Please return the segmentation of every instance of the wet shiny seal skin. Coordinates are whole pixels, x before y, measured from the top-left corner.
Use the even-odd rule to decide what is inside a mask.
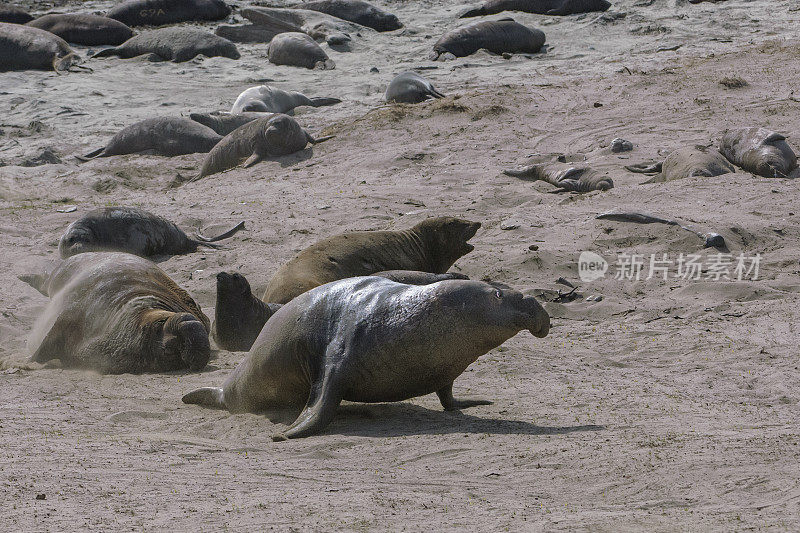
[[[719,152],[732,163],[746,171],[763,177],[772,178],[776,177],[781,178],[789,177],[798,167],[796,154],[786,141],[784,136],[768,129],[754,127],[726,130],[723,134],[719,144]]]
[[[356,277],[330,283],[303,294],[281,308],[270,318],[250,351],[221,387],[205,387],[186,394],[182,402],[226,409],[233,413],[266,411],[290,407],[303,408],[298,417],[276,440],[304,437],[321,432],[333,419],[341,401],[368,402],[395,402],[436,392],[445,410],[453,410],[489,403],[481,400],[456,400],[452,393],[453,382],[476,359],[525,329],[540,338],[549,334],[549,316],[536,299],[507,288],[480,281],[449,280],[422,286],[407,285],[376,277]]]
[[[69,43],[89,46],[98,45],[118,45],[133,37],[133,31],[128,26],[121,22],[110,18],[91,14],[81,13],[83,14],[48,14],[29,22],[28,26],[48,31],[60,37]]]
[[[57,72],[64,70],[69,70],[71,66],[81,61],[65,40],[47,31],[25,25],[6,23],[0,23],[0,72],[23,70],[53,70]]]
[[[151,261],[130,254],[89,252],[72,257],[62,263],[48,276],[37,278],[36,288],[51,297],[29,343],[34,351],[31,361],[43,363],[53,359],[60,359],[63,366],[92,369],[104,373],[128,373],[159,372],[184,369],[201,370],[210,358],[209,321],[194,300]]]
[[[437,90],[429,80],[412,71],[407,71],[397,75],[390,83],[386,90],[384,98],[387,102],[408,103],[412,104],[419,103],[432,98],[442,98],[445,96]]]
[[[498,54],[509,53],[536,53],[540,51],[545,42],[545,34],[540,30],[528,27],[518,23],[509,17],[497,20],[477,21],[457,28],[446,33],[435,43],[429,59],[434,60],[468,56],[481,49],[485,49],[492,53]]]
[[[480,7],[472,9],[461,15],[461,18],[490,15],[506,11],[518,11],[543,15],[567,15],[591,12],[599,12],[606,11],[612,4],[606,0],[489,0]]]
[[[362,0],[318,0],[299,4],[296,7],[320,12],[370,28],[380,32],[397,30],[404,26],[396,16]]]
[[[106,16],[120,21],[129,26],[156,26],[193,21],[210,21],[223,19],[230,15],[231,10],[223,0],[128,0],[120,3],[109,11]]]
[[[240,54],[234,44],[230,41],[206,31],[195,28],[181,26],[161,28],[140,33],[116,47],[103,50],[91,57],[96,58],[114,56],[126,59],[148,54],[151,61],[172,61],[176,63],[188,61],[199,55],[210,57],[220,56],[236,60],[240,58]]]

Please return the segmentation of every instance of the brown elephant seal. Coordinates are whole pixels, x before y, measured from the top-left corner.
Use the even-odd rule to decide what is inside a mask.
[[[0,2],[0,23],[26,24],[35,18],[18,6],[5,2]]]
[[[283,114],[276,114],[257,119],[238,128],[223,138],[208,154],[199,173],[190,181],[195,181],[203,177],[221,172],[241,165],[246,169],[266,159],[290,154],[304,149],[308,143],[314,144],[325,141],[331,137],[316,139],[304,130],[293,118]]]
[[[223,137],[240,127],[259,118],[270,117],[275,113],[253,112],[244,112],[235,114],[227,112],[216,112],[208,113],[190,113],[190,119],[210,128]]]
[[[120,3],[105,14],[110,18],[118,20],[129,26],[158,26],[193,21],[211,21],[223,19],[230,15],[231,10],[223,0],[127,0]]]
[[[389,13],[363,0],[317,0],[291,6],[320,12],[382,32],[397,30],[404,26],[394,14]]]
[[[271,33],[275,35],[290,32],[304,33],[316,41],[323,42],[333,46],[346,44],[352,40],[352,36],[367,29],[361,26],[321,12],[305,9],[292,9],[272,7],[248,7],[241,10],[242,15],[259,27],[266,37]]]
[[[294,32],[288,32],[277,35],[268,45],[267,56],[270,62],[276,65],[285,65],[317,70],[330,70],[335,68],[335,62],[331,60],[314,39],[304,33]]]
[[[217,291],[214,322],[212,328],[212,335],[218,346],[229,351],[248,351],[271,316],[280,308],[282,304],[266,303],[254,295],[246,278],[240,274],[220,272],[217,276]],[[437,274],[426,272],[399,270],[392,270],[372,274],[397,282],[412,285],[424,285],[451,279],[468,279],[465,275],[454,273]]]
[[[461,15],[461,18],[490,15],[506,11],[518,11],[543,15],[556,15],[560,16],[592,12],[602,12],[611,7],[611,3],[605,0],[489,0],[481,6],[470,10]]]
[[[648,174],[657,173],[657,175],[641,184],[664,182],[698,176],[712,177],[735,172],[735,167],[716,150],[709,150],[705,147],[699,145],[694,147],[683,147],[669,153],[663,162],[650,165],[646,164],[641,164],[625,166],[631,172]]]
[[[442,98],[445,96],[437,90],[429,80],[412,71],[407,71],[395,76],[390,83],[385,93],[385,99],[387,102],[408,103],[412,104],[419,103],[432,98]]]
[[[318,97],[310,98],[298,91],[286,91],[269,86],[263,85],[249,88],[240,93],[233,105],[230,112],[234,114],[250,111],[290,114],[296,107],[305,106],[320,107],[334,105],[342,102],[339,98]]]
[[[40,363],[59,358],[64,366],[89,368],[105,373],[126,373],[159,372],[182,369],[201,370],[210,358],[209,321],[194,300],[151,261],[131,254],[93,252],[74,256],[60,264],[37,288],[51,298],[30,342],[36,347],[31,360]]]
[[[595,190],[605,191],[613,188],[613,180],[608,176],[599,174],[590,168],[557,163],[538,163],[514,170],[503,170],[504,174],[531,181],[545,181],[563,190],[573,192],[587,192]]]
[[[309,436],[323,430],[332,420],[341,401],[366,402],[395,402],[436,392],[446,411],[491,403],[478,400],[456,400],[452,393],[453,382],[475,360],[524,329],[541,339],[549,333],[549,316],[535,298],[481,281],[450,280],[422,286],[406,285],[378,277],[356,277],[326,284],[298,297],[278,310],[267,323],[249,353],[220,388],[205,387],[186,394],[182,402],[226,409],[233,413],[258,412],[290,407],[303,408],[298,417],[276,440]]]
[[[726,130],[723,134],[719,144],[719,151],[730,162],[748,172],[764,177],[771,178],[775,177],[786,178],[798,167],[796,154],[785,140],[783,135],[767,129],[754,127]]]
[[[445,33],[435,44],[429,58],[433,60],[468,56],[481,49],[485,49],[492,53],[498,54],[509,53],[536,53],[540,51],[545,42],[545,35],[541,30],[530,28],[516,22],[511,17],[497,20],[481,21],[470,23]]]
[[[196,251],[199,246],[213,248],[217,247],[214,243],[232,236],[245,226],[243,222],[221,235],[211,238],[206,237],[199,233],[193,238],[189,237],[173,223],[148,211],[131,207],[111,207],[93,210],[69,225],[59,242],[59,251],[63,259],[77,254],[94,251],[111,251],[124,252],[144,257],[185,254]]]
[[[26,25],[48,31],[60,37],[69,43],[89,46],[98,45],[119,45],[134,36],[133,31],[123,23],[114,19],[91,14],[81,13],[83,14],[48,14],[31,21]]]
[[[71,66],[81,61],[65,40],[47,31],[24,25],[9,23],[0,23],[0,72],[20,70],[55,70],[57,73],[62,70],[69,70]]]
[[[228,40],[203,30],[181,26],[162,28],[143,32],[126,41],[118,47],[106,49],[99,52],[92,57],[96,58],[100,57],[117,56],[127,59],[150,53],[150,61],[172,61],[176,63],[188,61],[199,55],[210,57],[220,56],[236,60],[240,58],[240,54],[234,44]]]
[[[168,156],[169,157],[194,153],[205,153],[210,151],[223,137],[210,128],[193,120],[183,117],[160,117],[140,121],[119,131],[106,145],[83,156],[77,156],[78,160],[86,161],[94,158],[137,153],[145,153]]]

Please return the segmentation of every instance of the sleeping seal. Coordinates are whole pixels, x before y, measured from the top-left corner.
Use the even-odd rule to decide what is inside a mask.
[[[775,177],[786,178],[798,167],[797,157],[783,135],[764,128],[754,128],[747,128],[726,130],[719,142],[719,151],[727,160],[744,170],[763,177],[771,178]]]
[[[117,5],[108,12],[106,16],[120,21],[129,26],[139,26],[143,25],[154,26],[173,24],[192,21],[211,21],[225,18],[232,12],[223,0],[126,0]]]
[[[415,104],[433,98],[441,98],[445,96],[437,90],[435,88],[429,80],[412,71],[406,71],[393,78],[386,90],[385,95],[386,102],[408,103]]]
[[[261,118],[274,115],[273,113],[253,112],[244,112],[235,114],[217,111],[209,113],[190,113],[190,119],[210,128],[223,137],[227,135],[239,127],[252,121]]]
[[[706,147],[698,145],[694,147],[683,147],[669,153],[663,162],[652,165],[644,164],[625,166],[627,170],[637,173],[658,173],[657,175],[641,184],[657,183],[698,176],[711,177],[735,172],[735,168],[716,150],[709,151]]]
[[[267,56],[270,62],[276,65],[286,65],[318,70],[330,70],[335,68],[335,62],[331,60],[314,39],[304,33],[294,32],[280,33],[270,41],[267,51]]]
[[[35,18],[21,8],[7,2],[2,2],[0,5],[0,22],[4,23],[25,24]]]
[[[404,27],[395,15],[384,11],[377,7],[362,0],[317,0],[300,4],[294,7],[320,12],[373,29],[379,32],[393,31]]]
[[[276,440],[309,436],[323,430],[334,417],[341,401],[368,402],[395,402],[436,392],[445,410],[455,410],[491,402],[476,400],[456,400],[452,393],[453,382],[475,360],[524,329],[541,339],[549,333],[549,316],[535,298],[481,281],[450,280],[422,286],[406,285],[378,277],[357,277],[329,283],[303,294],[281,308],[270,318],[249,353],[220,388],[205,387],[186,394],[182,402],[226,409],[233,413],[258,412],[287,407],[303,408],[298,417]]]
[[[489,0],[480,7],[468,11],[461,15],[461,18],[490,15],[506,11],[519,11],[543,15],[567,15],[591,12],[600,12],[605,11],[612,5],[606,0]]]
[[[210,57],[220,56],[232,59],[240,59],[240,54],[233,43],[223,38],[206,31],[194,28],[181,26],[162,28],[141,33],[126,41],[120,46],[103,50],[91,57],[96,58],[100,57],[117,56],[126,59],[148,54],[151,61],[172,61],[177,63],[188,61],[199,55]]]
[[[588,167],[577,166],[555,163],[537,163],[520,169],[503,171],[504,174],[531,181],[545,181],[565,191],[576,192],[587,192],[595,190],[605,191],[613,188],[613,180],[608,176],[599,174]]]
[[[250,7],[242,9],[242,15],[258,27],[265,37],[272,33],[276,35],[281,33],[292,32],[298,32],[306,34],[316,41],[325,42],[332,46],[345,44],[351,41],[351,37],[367,29],[361,26],[321,12],[305,9],[291,9],[272,7]]]
[[[435,44],[429,57],[432,61],[440,58],[462,57],[471,55],[481,49],[485,49],[492,53],[498,54],[507,53],[534,53],[539,52],[545,42],[545,35],[541,30],[530,28],[516,22],[509,17],[497,20],[481,21],[470,23],[445,33]]]
[[[65,40],[45,30],[24,25],[0,22],[0,72],[20,70],[53,70],[57,73],[62,70],[69,70],[71,66],[81,61]]]
[[[246,89],[238,96],[231,109],[231,113],[236,114],[248,111],[290,114],[294,108],[301,106],[323,107],[341,103],[341,99],[320,97],[310,98],[296,91],[286,91],[269,86],[262,85]]]
[[[98,45],[118,45],[133,37],[133,31],[123,23],[113,19],[96,15],[84,13],[80,14],[48,14],[34,20],[26,25],[51,32],[70,43],[89,46]]]

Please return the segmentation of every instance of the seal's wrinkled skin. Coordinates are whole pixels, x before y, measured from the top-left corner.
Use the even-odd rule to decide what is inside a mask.
[[[735,172],[734,166],[716,150],[709,150],[703,147],[682,147],[668,154],[663,162],[651,165],[645,164],[630,165],[625,167],[629,171],[637,173],[659,173],[643,184],[663,182],[692,177],[712,177]]]
[[[70,258],[59,265],[37,288],[52,298],[31,342],[35,350],[31,360],[39,363],[59,358],[64,366],[93,369],[105,373],[127,373],[158,372],[183,369],[201,370],[210,358],[209,321],[194,300],[151,261],[130,254],[118,253],[84,253]]]
[[[278,35],[270,41],[267,52],[267,56],[270,62],[276,65],[286,65],[318,70],[330,70],[335,68],[335,64],[315,41],[308,34],[297,32],[287,32]]]
[[[297,91],[286,91],[269,86],[264,85],[248,88],[238,96],[231,109],[231,114],[237,114],[245,112],[266,112],[290,114],[296,107],[303,106],[321,107],[341,103],[341,99],[321,97],[311,98]]]
[[[771,178],[775,177],[782,178],[788,177],[798,167],[796,154],[785,140],[783,135],[764,128],[743,128],[728,130],[724,132],[719,144],[719,150],[730,162],[744,170],[763,177]]]
[[[276,439],[305,437],[322,431],[334,417],[340,401],[369,402],[395,402],[436,392],[444,408],[452,410],[489,403],[485,401],[460,401],[453,398],[452,383],[476,359],[525,329],[541,339],[549,333],[549,316],[535,298],[524,296],[517,291],[479,281],[450,280],[423,286],[406,285],[377,277],[356,277],[327,284],[305,293],[277,311],[267,323],[247,356],[220,388],[206,387],[183,396],[183,402],[226,409],[233,413],[265,411],[271,409],[305,406],[296,420]]]
[[[496,54],[511,53],[536,53],[540,51],[545,42],[545,34],[540,30],[527,27],[514,21],[511,17],[498,20],[481,21],[470,23],[445,33],[434,45],[433,50],[428,59],[433,60],[469,56],[482,48]]]
[[[223,19],[230,15],[231,10],[223,0],[126,0],[113,8],[107,13],[108,17],[118,20],[130,26],[157,26],[192,21],[210,21]]]
[[[176,63],[188,61],[199,55],[210,57],[220,56],[236,60],[240,58],[240,54],[234,44],[228,40],[206,31],[194,28],[181,26],[164,28],[143,32],[126,41],[120,46],[103,50],[92,56],[95,58],[113,56],[118,56],[124,59],[128,59],[150,53],[150,61],[172,61]]]
[[[392,31],[404,27],[396,16],[362,0],[318,0],[299,4],[297,7],[310,10],[317,11],[373,29],[379,32]]]
[[[539,163],[518,169],[503,171],[504,174],[526,180],[537,181],[545,181],[566,191],[575,192],[587,192],[595,190],[605,191],[613,188],[613,180],[607,176],[599,174],[589,168],[556,163]]]
[[[561,16],[581,13],[606,11],[611,5],[607,0],[489,0],[480,7],[472,9],[461,15],[461,18],[490,15],[506,11],[519,11],[543,15],[557,15]]]
[[[31,21],[26,25],[48,31],[60,37],[69,43],[89,46],[96,45],[118,45],[133,37],[133,31],[123,23],[113,19],[96,15],[83,13],[81,14],[48,14]]]
[[[24,25],[0,22],[0,72],[22,70],[55,70],[57,73],[62,70],[69,70],[72,65],[80,62],[79,58],[66,42],[61,38],[47,31],[37,28]]]
[[[243,125],[260,118],[271,117],[274,113],[254,112],[244,112],[235,114],[217,111],[209,113],[190,113],[190,119],[210,128],[223,137],[227,135]]]
[[[407,71],[397,75],[390,83],[386,90],[384,98],[387,102],[408,103],[412,104],[419,103],[434,98],[442,98],[445,96],[437,90],[429,80],[412,71]]]

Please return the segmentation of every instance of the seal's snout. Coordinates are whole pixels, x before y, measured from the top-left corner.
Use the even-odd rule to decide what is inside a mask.
[[[210,359],[210,343],[207,331],[202,323],[193,315],[189,313],[176,313],[168,319],[164,326],[164,338],[165,350],[175,350],[189,369],[195,371],[204,368]]]
[[[522,305],[524,306],[529,317],[529,323],[528,328],[531,334],[539,338],[543,338],[548,335],[550,328],[550,317],[538,301],[533,297],[524,297]]]
[[[223,294],[230,294],[234,293],[237,295],[246,294],[250,294],[250,286],[246,278],[240,274],[236,273],[219,272],[216,277],[217,279],[217,289],[218,295]]]

